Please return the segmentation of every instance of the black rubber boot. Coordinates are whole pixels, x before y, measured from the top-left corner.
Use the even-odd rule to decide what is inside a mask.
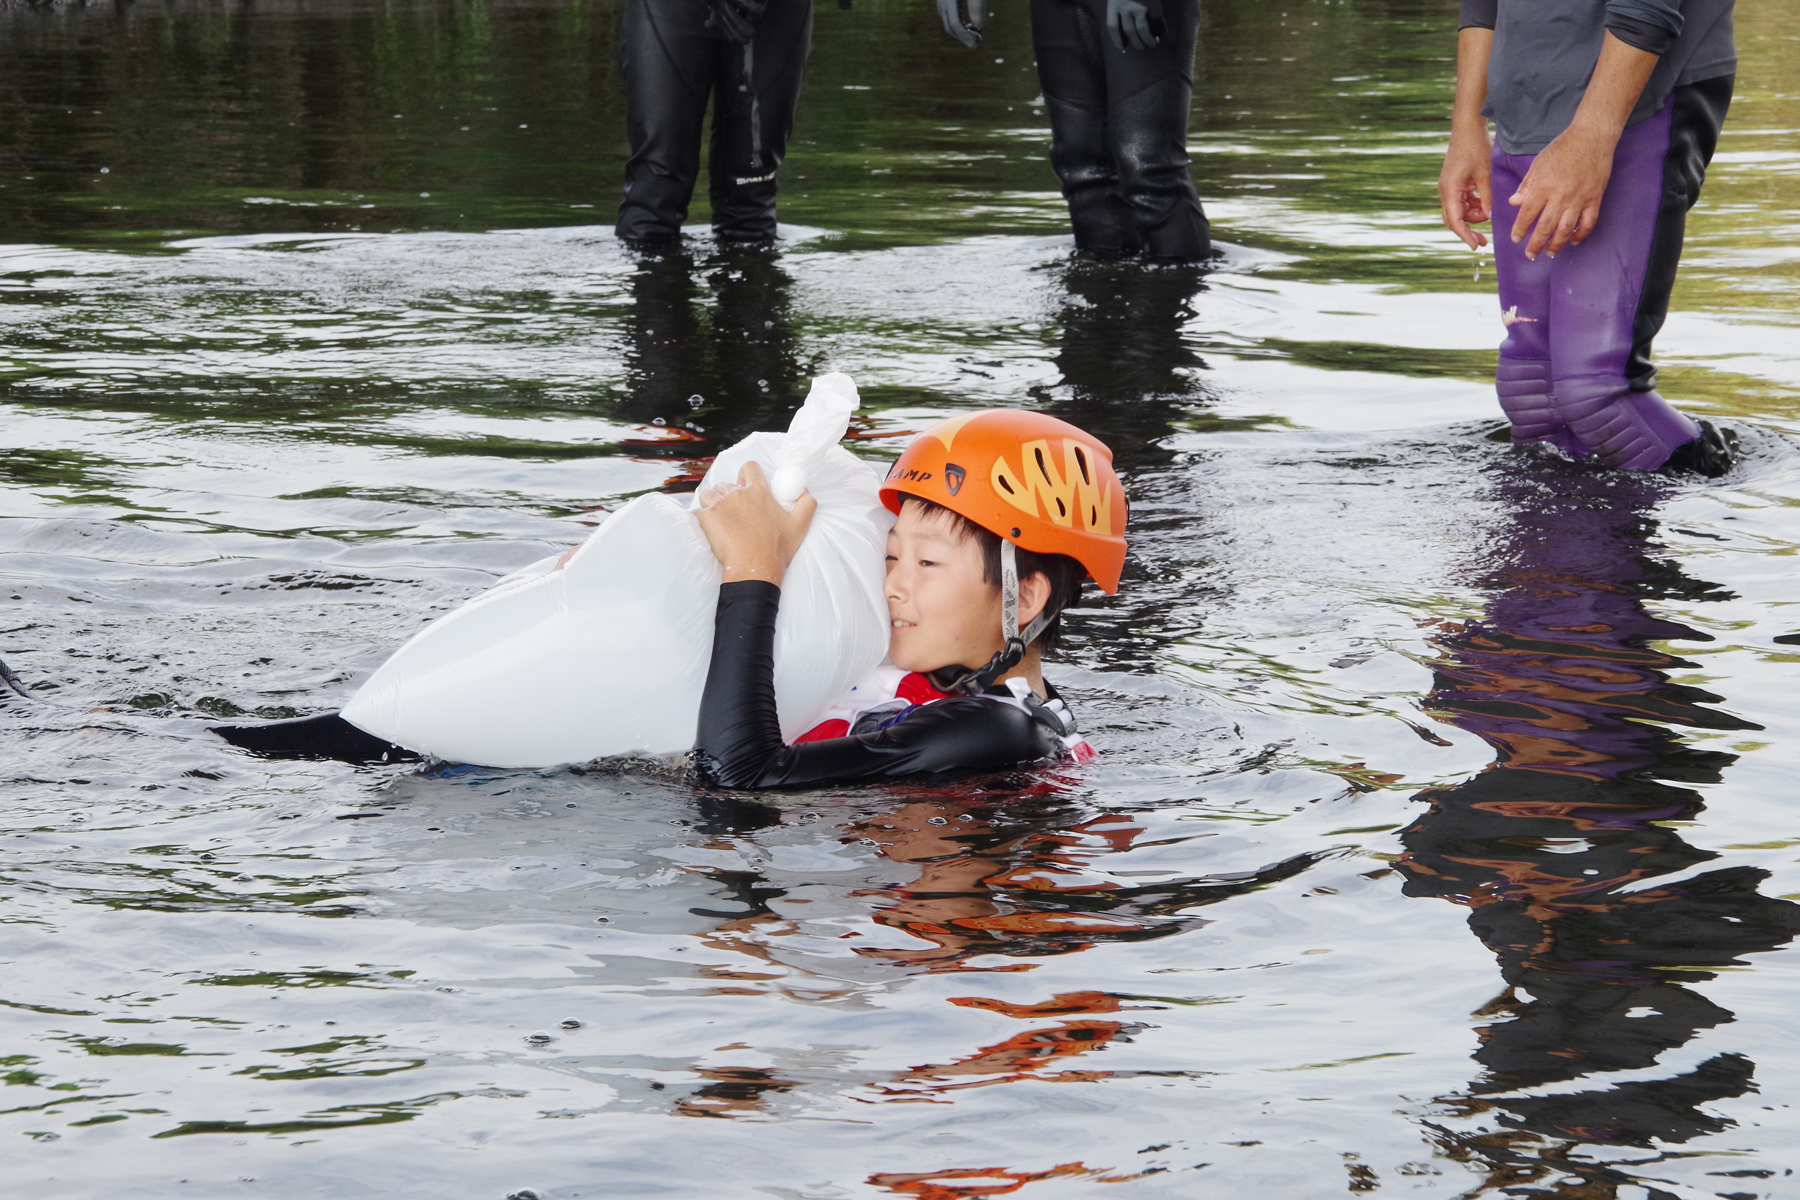
[[[1665,474],[1692,473],[1708,478],[1720,478],[1735,466],[1738,455],[1738,438],[1728,429],[1721,429],[1706,421],[1698,421],[1702,431],[1700,436],[1676,448],[1659,470]]]
[[[733,42],[711,21],[708,0],[625,0],[621,37],[631,155],[626,167],[625,195],[615,228],[622,240],[651,245],[679,237],[698,175],[705,114],[710,99],[714,110],[708,162],[714,230],[723,240],[752,242],[773,239],[776,231],[776,175],[790,135],[805,64],[811,48],[812,0],[770,0],[748,45]]]
[[[1077,247],[1104,256],[1140,253],[1159,261],[1199,261],[1211,257],[1210,226],[1191,178],[1186,146],[1199,15],[1199,0],[1163,0],[1164,29],[1158,47],[1148,51],[1121,51],[1109,40],[1104,27],[1105,0],[1032,0],[1033,37],[1041,84],[1052,127],[1051,160],[1069,206]]]

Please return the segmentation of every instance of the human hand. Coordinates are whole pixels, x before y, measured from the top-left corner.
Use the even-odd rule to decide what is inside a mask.
[[[723,569],[722,583],[759,579],[780,585],[786,568],[803,541],[817,505],[815,498],[803,492],[791,511],[783,509],[770,490],[760,465],[752,460],[741,469],[737,484],[712,487],[699,494],[696,517]]]
[[[1158,16],[1149,5],[1139,0],[1107,0],[1105,23],[1112,42],[1122,52],[1151,50],[1160,43],[1160,35],[1156,28],[1160,23]]]
[[[1487,245],[1487,237],[1468,226],[1488,221],[1492,215],[1489,202],[1491,191],[1491,144],[1484,125],[1480,129],[1454,132],[1437,184],[1444,224],[1473,250]]]
[[[980,42],[986,14],[986,0],[937,0],[938,12],[946,32],[968,47],[975,48]],[[966,7],[967,19],[965,23],[962,13]]]
[[[1524,255],[1533,261],[1544,249],[1553,257],[1566,246],[1579,244],[1596,228],[1602,197],[1609,179],[1618,134],[1575,122],[1540,152],[1509,203],[1519,209],[1510,234],[1515,244],[1529,236]]]

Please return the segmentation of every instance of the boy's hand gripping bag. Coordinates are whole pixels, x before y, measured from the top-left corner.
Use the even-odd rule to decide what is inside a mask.
[[[498,767],[549,767],[627,753],[661,754],[692,749],[710,653],[721,569],[687,504],[669,495],[649,494],[630,501],[598,528],[560,571],[551,557],[523,569],[418,633],[373,674],[341,712],[344,719],[373,735],[439,759]],[[779,501],[790,507],[804,489],[819,501],[811,527],[784,579],[775,648],[775,684],[783,735],[790,740],[814,725],[830,704],[885,658],[889,637],[884,581],[885,539],[893,519],[877,498],[878,474],[839,445],[859,398],[850,377],[836,372],[819,378],[785,434],[755,433],[717,457],[701,487],[732,481],[750,458],[760,462]]]

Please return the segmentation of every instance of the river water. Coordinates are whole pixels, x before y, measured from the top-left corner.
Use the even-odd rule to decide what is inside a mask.
[[[1713,484],[1581,470],[1494,440],[1492,272],[1436,226],[1431,185],[1445,135],[1455,6],[1445,0],[1208,0],[1195,97],[1194,170],[1226,254],[1211,273],[1078,262],[1064,234],[1021,4],[1002,4],[978,53],[948,42],[922,0],[823,6],[774,249],[627,254],[607,228],[624,154],[614,0],[278,0],[0,8],[0,652],[33,694],[1,709],[0,1128],[9,1194],[37,1197],[917,1197],[1752,1197],[1800,1195],[1797,850],[1792,563],[1800,546],[1800,71],[1783,0],[1742,0],[1740,85],[1661,347],[1665,392],[1740,433],[1744,463]],[[930,421],[976,406],[1031,404],[1093,428],[1116,446],[1135,507],[1124,591],[1082,607],[1054,673],[1101,753],[1095,764],[978,780],[752,798],[712,795],[645,763],[559,771],[372,769],[248,759],[203,732],[219,716],[329,711],[420,624],[587,531],[629,496],[688,487],[711,453],[785,417],[824,369],[853,372],[868,403],[853,446],[879,462]]]

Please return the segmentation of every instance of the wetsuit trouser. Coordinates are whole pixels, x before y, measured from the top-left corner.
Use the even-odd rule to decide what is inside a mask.
[[[811,0],[770,0],[749,44],[734,43],[708,22],[708,0],[625,0],[621,43],[626,84],[628,132],[632,152],[625,171],[625,196],[617,217],[619,237],[649,243],[678,237],[698,175],[703,124],[709,96],[714,106],[708,167],[714,228],[720,237],[734,241],[764,241],[775,237],[777,173],[791,131],[804,68],[810,50],[813,18]]]
[[[1514,209],[1502,201],[1496,205],[1494,242],[1500,301],[1508,333],[1500,351],[1496,390],[1517,442],[1550,442],[1576,458],[1592,458],[1609,467],[1654,471],[1702,430],[1655,391],[1650,346],[1664,321],[1682,247],[1686,211],[1695,203],[1731,98],[1732,75],[1675,87],[1660,112],[1626,129],[1618,142],[1596,229],[1581,243],[1530,262],[1509,236]],[[1499,198],[1512,196],[1528,172],[1535,156],[1505,154],[1497,145],[1492,160],[1492,193]]]
[[[1109,39],[1104,26],[1105,0],[1031,0],[1033,38],[1041,85],[1052,128],[1051,161],[1069,206],[1077,247],[1105,254],[1145,253],[1155,259],[1196,260],[1210,255],[1209,225],[1188,170],[1186,143],[1200,0],[1162,0],[1165,28],[1159,46],[1147,51],[1120,51]]]

